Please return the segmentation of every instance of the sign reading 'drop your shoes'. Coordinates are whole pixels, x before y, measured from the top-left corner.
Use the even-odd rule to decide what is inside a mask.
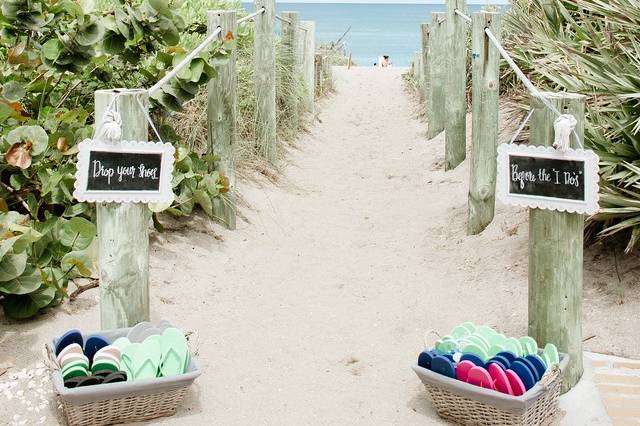
[[[173,196],[171,183],[174,158],[174,148],[170,143],[134,142],[125,141],[112,143],[86,139],[79,144],[79,148],[74,197],[80,201],[97,202],[129,202],[160,203],[169,202]]]
[[[591,214],[598,212],[598,167],[599,157],[591,150],[569,149],[565,153],[552,147],[531,146],[512,144],[502,144],[498,149],[498,157],[497,194],[499,199],[506,204],[576,213]]]

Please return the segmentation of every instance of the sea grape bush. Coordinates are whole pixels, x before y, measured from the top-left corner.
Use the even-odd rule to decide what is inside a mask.
[[[174,0],[119,0],[108,10],[88,10],[78,0],[3,0],[0,9],[0,298],[6,316],[27,319],[43,308],[60,302],[67,294],[68,281],[80,277],[96,277],[94,210],[90,204],[76,202],[72,196],[78,142],[92,135],[94,115],[93,94],[95,90],[118,87],[149,87],[185,56],[186,51],[179,44],[185,25],[180,15],[181,2]],[[211,53],[195,59],[174,80],[155,95],[152,115],[159,124],[163,139],[178,144],[174,181],[175,201],[170,205],[153,207],[154,212],[165,210],[178,215],[190,214],[196,204],[212,215],[212,199],[228,189],[228,180],[214,171],[215,156],[198,156],[183,146],[165,118],[195,96],[203,85],[216,75],[215,64],[224,62],[234,44],[232,38],[213,46]]]

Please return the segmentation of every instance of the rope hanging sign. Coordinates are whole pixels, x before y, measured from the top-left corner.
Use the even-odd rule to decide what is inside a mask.
[[[96,129],[93,139],[86,139],[79,144],[79,148],[74,197],[82,202],[120,202],[165,203],[173,201],[173,194],[171,183],[175,149],[171,144],[163,142],[156,128],[139,98],[138,103],[159,141],[160,142],[121,141],[121,120],[117,108],[117,95],[111,102]]]

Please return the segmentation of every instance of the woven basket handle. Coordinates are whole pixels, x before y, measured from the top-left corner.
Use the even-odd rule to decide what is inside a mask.
[[[56,371],[60,369],[55,355],[51,346],[46,342],[43,348],[43,363],[47,369],[51,372]]]
[[[432,330],[427,331],[424,336],[424,341],[425,349],[429,350],[431,348],[435,346],[435,341],[431,341],[434,335],[437,339],[436,340],[440,339],[441,335],[436,331],[432,329]]]
[[[197,356],[199,355],[200,343],[199,335],[198,335],[197,331],[189,331],[185,333],[185,334],[191,355],[193,356]]]
[[[549,387],[556,379],[561,373],[561,370],[559,364],[553,364],[545,373],[541,379],[539,383],[540,383],[546,391]]]

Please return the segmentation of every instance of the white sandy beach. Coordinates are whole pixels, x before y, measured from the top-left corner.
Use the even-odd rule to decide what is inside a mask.
[[[319,118],[292,153],[280,185],[241,181],[239,190],[250,206],[242,212],[249,221],[239,221],[237,232],[228,231],[203,219],[169,222],[170,232],[152,234],[151,273],[151,319],[167,318],[183,329],[196,331],[199,337],[199,357],[204,371],[177,415],[157,423],[176,425],[424,425],[441,423],[428,403],[424,389],[410,367],[423,347],[423,335],[430,329],[445,332],[464,320],[487,324],[508,335],[525,335],[527,330],[527,211],[498,204],[495,222],[479,236],[466,236],[468,161],[452,172],[443,172],[444,134],[430,141],[425,140],[426,125],[416,118],[416,103],[404,88],[400,69],[355,68],[335,68],[337,92],[319,106]],[[22,377],[36,371],[44,342],[72,327],[88,331],[99,329],[99,292],[96,288],[29,322],[19,323],[0,317],[0,361],[14,366],[0,378],[0,408],[0,423],[27,420],[27,424],[57,424],[45,372],[31,379]],[[626,272],[635,260],[617,256],[622,280],[619,284],[612,257],[592,248],[585,253],[584,332],[586,350],[640,358],[640,333],[629,325],[637,318],[640,296],[635,272]]]

